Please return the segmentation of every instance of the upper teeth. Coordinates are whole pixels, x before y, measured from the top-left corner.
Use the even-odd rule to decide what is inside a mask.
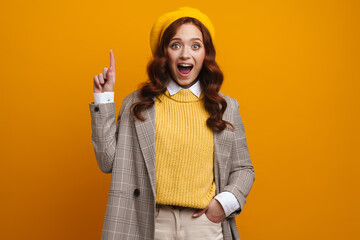
[[[193,65],[187,64],[179,64],[180,66],[187,67],[191,67]]]

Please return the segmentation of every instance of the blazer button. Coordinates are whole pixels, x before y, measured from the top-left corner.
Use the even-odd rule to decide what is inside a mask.
[[[95,112],[98,112],[99,111],[99,107],[97,106],[94,108]]]
[[[137,197],[140,195],[140,190],[139,189],[135,189],[134,192],[134,196]]]

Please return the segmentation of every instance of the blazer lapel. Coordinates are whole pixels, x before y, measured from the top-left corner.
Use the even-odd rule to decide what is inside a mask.
[[[232,144],[235,137],[234,133],[231,127],[227,126],[222,132],[213,132],[214,138],[214,171],[216,186],[216,194],[219,194],[226,185],[227,184],[226,175],[225,177],[226,169],[232,168],[227,165],[232,163],[229,160],[232,148]],[[232,122],[229,115],[229,111],[226,111],[223,116],[223,119]]]
[[[145,121],[135,120],[135,126],[140,146],[143,156],[148,173],[152,189],[154,195],[155,197],[156,177],[156,161],[155,156],[156,158],[155,151],[155,103],[153,106],[145,110],[141,113],[146,119]]]

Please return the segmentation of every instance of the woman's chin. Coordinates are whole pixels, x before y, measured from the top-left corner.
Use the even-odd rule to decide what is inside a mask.
[[[177,84],[185,88],[191,87],[196,81],[196,79],[176,79]]]

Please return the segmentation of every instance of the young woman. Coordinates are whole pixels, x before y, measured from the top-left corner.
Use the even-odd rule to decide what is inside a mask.
[[[240,239],[234,217],[241,213],[254,180],[254,170],[250,159],[243,125],[236,100],[219,92],[223,79],[222,73],[215,61],[214,28],[209,18],[197,9],[184,7],[160,16],[154,24],[151,31],[150,42],[153,58],[149,63],[147,69],[149,80],[138,89],[124,98],[115,124],[116,117],[113,90],[115,82],[115,62],[114,53],[110,50],[110,67],[94,77],[94,92],[95,102],[89,104],[91,113],[92,140],[98,165],[103,172],[112,174],[111,183],[102,234],[103,239]]]

